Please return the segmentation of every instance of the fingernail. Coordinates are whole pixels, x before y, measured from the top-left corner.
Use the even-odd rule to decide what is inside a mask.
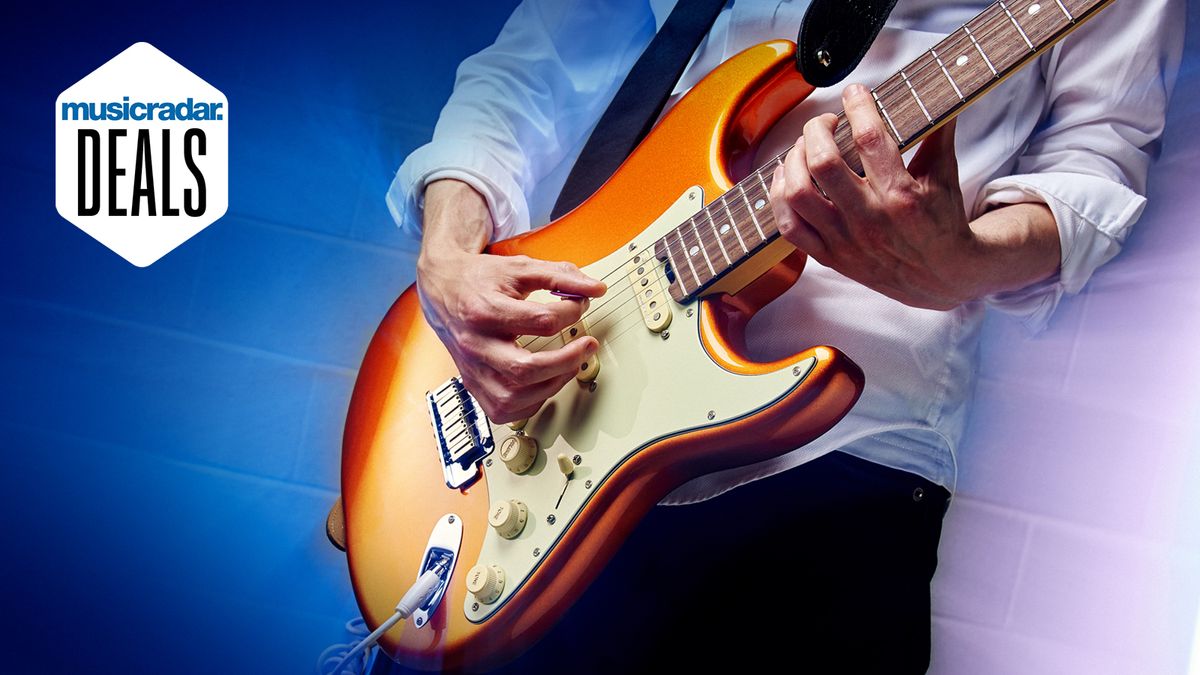
[[[851,84],[847,89],[848,93],[853,96],[862,96],[867,94],[867,90],[865,86],[861,84]]]

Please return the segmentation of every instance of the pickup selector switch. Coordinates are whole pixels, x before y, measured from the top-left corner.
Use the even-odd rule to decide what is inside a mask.
[[[522,434],[518,434],[509,437],[502,442],[499,453],[501,459],[509,470],[517,474],[523,474],[532,466],[537,456],[538,446],[535,438]]]
[[[492,604],[500,597],[504,587],[504,571],[496,565],[476,565],[468,571],[466,580],[468,591],[480,602],[484,604]]]
[[[523,531],[528,519],[528,510],[525,503],[515,500],[496,501],[489,512],[489,523],[502,538],[509,539],[514,539]]]

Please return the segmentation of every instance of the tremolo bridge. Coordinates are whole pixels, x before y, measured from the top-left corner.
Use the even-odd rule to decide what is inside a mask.
[[[452,377],[435,391],[426,393],[427,406],[437,443],[446,483],[451,488],[461,488],[473,483],[481,473],[480,462],[492,452],[495,446],[488,419],[477,402],[464,386],[460,378]]]

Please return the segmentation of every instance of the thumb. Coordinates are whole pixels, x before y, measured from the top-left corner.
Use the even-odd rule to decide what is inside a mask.
[[[910,174],[916,179],[957,187],[959,182],[958,166],[955,148],[955,134],[957,117],[946,123],[926,137],[922,142],[908,167]]]

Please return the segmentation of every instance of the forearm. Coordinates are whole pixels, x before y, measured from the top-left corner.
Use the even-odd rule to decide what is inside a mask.
[[[451,179],[432,181],[425,187],[422,242],[418,267],[433,264],[445,257],[463,253],[475,254],[481,252],[487,246],[493,227],[492,218],[484,198],[466,183]]]
[[[966,299],[978,299],[994,293],[1018,289],[1051,277],[1060,267],[1061,247],[1057,225],[1049,208],[1042,204],[1032,203],[1021,203],[1006,206],[989,211],[970,223],[975,242],[974,253],[960,272],[966,286],[964,294]]]

